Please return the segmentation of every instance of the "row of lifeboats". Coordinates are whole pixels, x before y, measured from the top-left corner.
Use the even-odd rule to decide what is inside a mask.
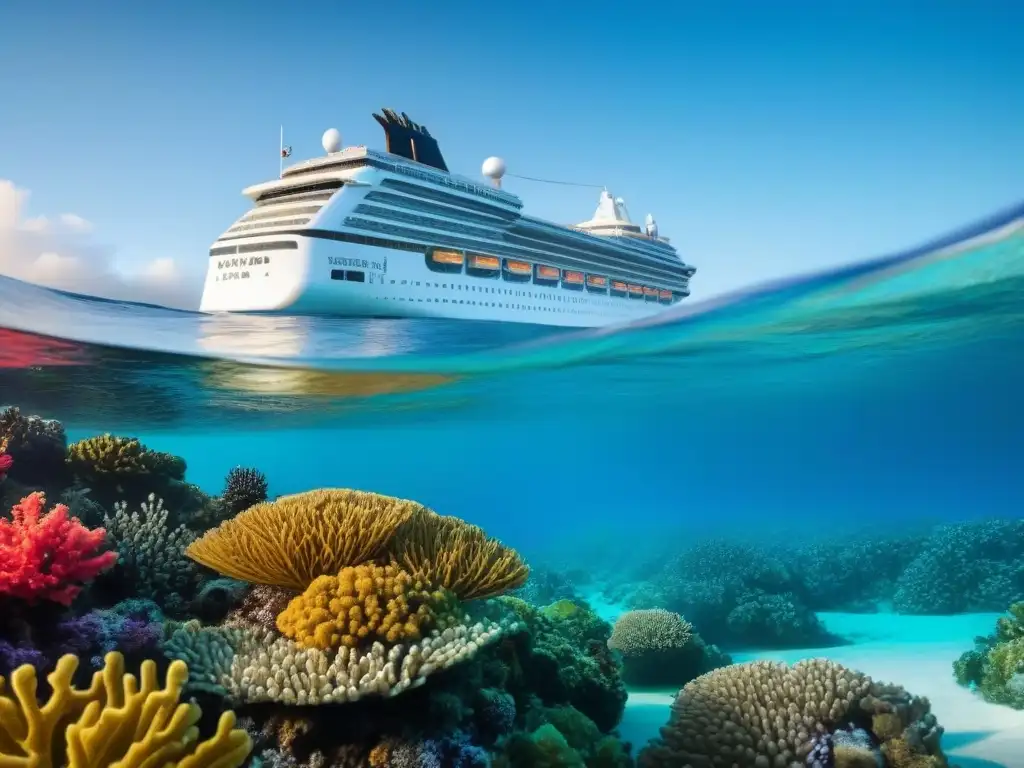
[[[615,295],[671,303],[673,299],[673,291],[610,279],[606,276],[561,268],[484,254],[466,253],[456,250],[435,248],[428,251],[427,258],[431,263],[448,271],[461,271],[464,266],[469,273],[496,275],[500,272],[509,279],[531,280],[542,285],[554,285],[560,283],[563,287],[576,288]]]

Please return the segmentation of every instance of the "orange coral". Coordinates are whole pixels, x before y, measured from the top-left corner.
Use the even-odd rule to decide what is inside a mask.
[[[319,576],[337,574],[343,568],[368,562],[379,556],[397,528],[423,507],[415,502],[372,493],[343,489],[325,489],[283,497],[273,502],[258,504],[204,534],[187,548],[186,555],[221,574],[253,583],[304,590]]]
[[[439,515],[423,507],[400,526],[388,548],[388,552],[396,563],[416,577],[451,590],[462,601],[496,596],[520,586],[526,581],[530,570],[517,552],[488,535],[480,528],[456,517]]]
[[[337,576],[320,576],[277,617],[277,627],[284,634],[304,646],[327,650],[341,646],[356,647],[372,640],[386,641],[391,644],[422,639],[423,632],[434,624],[436,617],[435,609],[444,606],[446,595],[440,591],[432,591],[408,573],[394,566],[361,565],[342,569]]]

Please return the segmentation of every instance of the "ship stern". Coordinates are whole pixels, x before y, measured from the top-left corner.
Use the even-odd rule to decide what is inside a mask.
[[[297,303],[306,289],[309,277],[310,245],[307,238],[296,236],[284,238],[265,237],[244,239],[234,242],[218,242],[211,248],[207,272],[200,308],[200,312],[264,312],[287,311]]]

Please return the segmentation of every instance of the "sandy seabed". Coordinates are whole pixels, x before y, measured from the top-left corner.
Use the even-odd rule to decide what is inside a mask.
[[[900,684],[914,694],[929,697],[934,713],[945,729],[943,745],[952,763],[963,768],[1024,768],[1024,712],[988,703],[969,691],[957,685],[952,674],[952,662],[963,652],[973,647],[973,637],[993,632],[998,614],[977,614],[931,617],[905,616],[889,614],[856,614],[824,613],[819,616],[830,630],[853,641],[850,645],[824,649],[816,648],[776,651],[733,653],[734,661],[741,662],[762,659],[792,663],[805,658],[825,657],[843,665],[863,672],[878,680]],[[633,743],[636,752],[667,722],[673,691],[631,692],[620,730],[623,738]]]

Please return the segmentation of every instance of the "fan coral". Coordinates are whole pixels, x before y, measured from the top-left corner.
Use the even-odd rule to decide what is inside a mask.
[[[118,557],[114,552],[96,553],[106,537],[103,529],[88,530],[73,518],[69,519],[67,506],[59,504],[44,515],[45,496],[38,492],[29,495],[12,508],[12,520],[0,520],[0,593],[30,601],[47,600],[68,606],[81,589],[81,585],[113,565]]]
[[[388,549],[393,559],[416,577],[450,590],[462,601],[496,596],[523,585],[528,578],[529,569],[517,552],[489,536],[480,528],[455,517],[439,515],[425,508],[420,508],[398,530]]]
[[[877,683],[867,676],[824,659],[802,661],[793,666],[761,661],[721,668],[700,677],[685,686],[673,702],[669,723],[661,729],[661,738],[651,743],[640,755],[640,768],[677,768],[681,766],[731,765],[740,768],[766,768],[816,760],[822,749],[821,736],[846,729],[868,728],[881,743],[880,752],[905,749],[927,761],[924,765],[945,766],[939,744],[942,731],[931,714],[927,700],[913,697],[900,687]],[[854,749],[860,741],[845,737],[833,740]]]
[[[682,648],[690,642],[692,635],[692,626],[679,614],[660,609],[631,610],[621,615],[615,623],[608,644],[609,648],[616,650],[626,656],[639,656],[651,651],[661,651]]]
[[[339,573],[344,567],[362,564],[379,556],[397,527],[422,507],[418,503],[372,493],[341,489],[328,489],[296,494],[254,506],[206,533],[187,548],[186,555],[224,575],[252,583],[303,590],[319,576]]]
[[[163,507],[163,502],[150,493],[147,503],[141,505],[140,510],[128,513],[126,501],[115,504],[114,517],[104,517],[104,525],[119,554],[119,567],[124,567],[138,595],[153,600],[170,611],[180,610],[192,592],[198,576],[195,564],[184,555],[185,549],[196,536],[182,524],[172,531],[167,526],[168,511]]]
[[[251,739],[244,730],[236,729],[233,712],[222,713],[214,737],[199,743],[196,725],[202,713],[197,705],[178,703],[188,671],[183,661],[172,662],[167,672],[165,688],[158,687],[156,664],[150,660],[143,663],[139,680],[124,673],[124,661],[119,653],[109,653],[103,670],[95,673],[87,690],[73,688],[72,679],[79,663],[74,655],[63,656],[47,678],[54,693],[43,707],[36,702],[36,669],[24,665],[12,673],[8,692],[5,679],[0,676],[0,763],[7,765],[30,765],[36,768],[55,768],[54,754],[64,752],[66,768],[106,768],[113,765],[156,765],[183,768],[238,768],[251,751]],[[63,735],[63,749],[53,742]]]
[[[442,607],[448,600],[443,592],[431,590],[407,573],[393,566],[361,565],[342,569],[338,576],[320,576],[277,617],[277,627],[284,635],[297,641],[300,646],[327,649],[343,646],[354,648],[373,640],[381,640],[390,644],[421,639],[423,630],[432,627],[436,618],[435,607]]]
[[[265,475],[257,469],[237,467],[228,472],[225,482],[225,488],[222,495],[222,500],[230,514],[237,514],[257,504],[267,501],[268,484]]]

